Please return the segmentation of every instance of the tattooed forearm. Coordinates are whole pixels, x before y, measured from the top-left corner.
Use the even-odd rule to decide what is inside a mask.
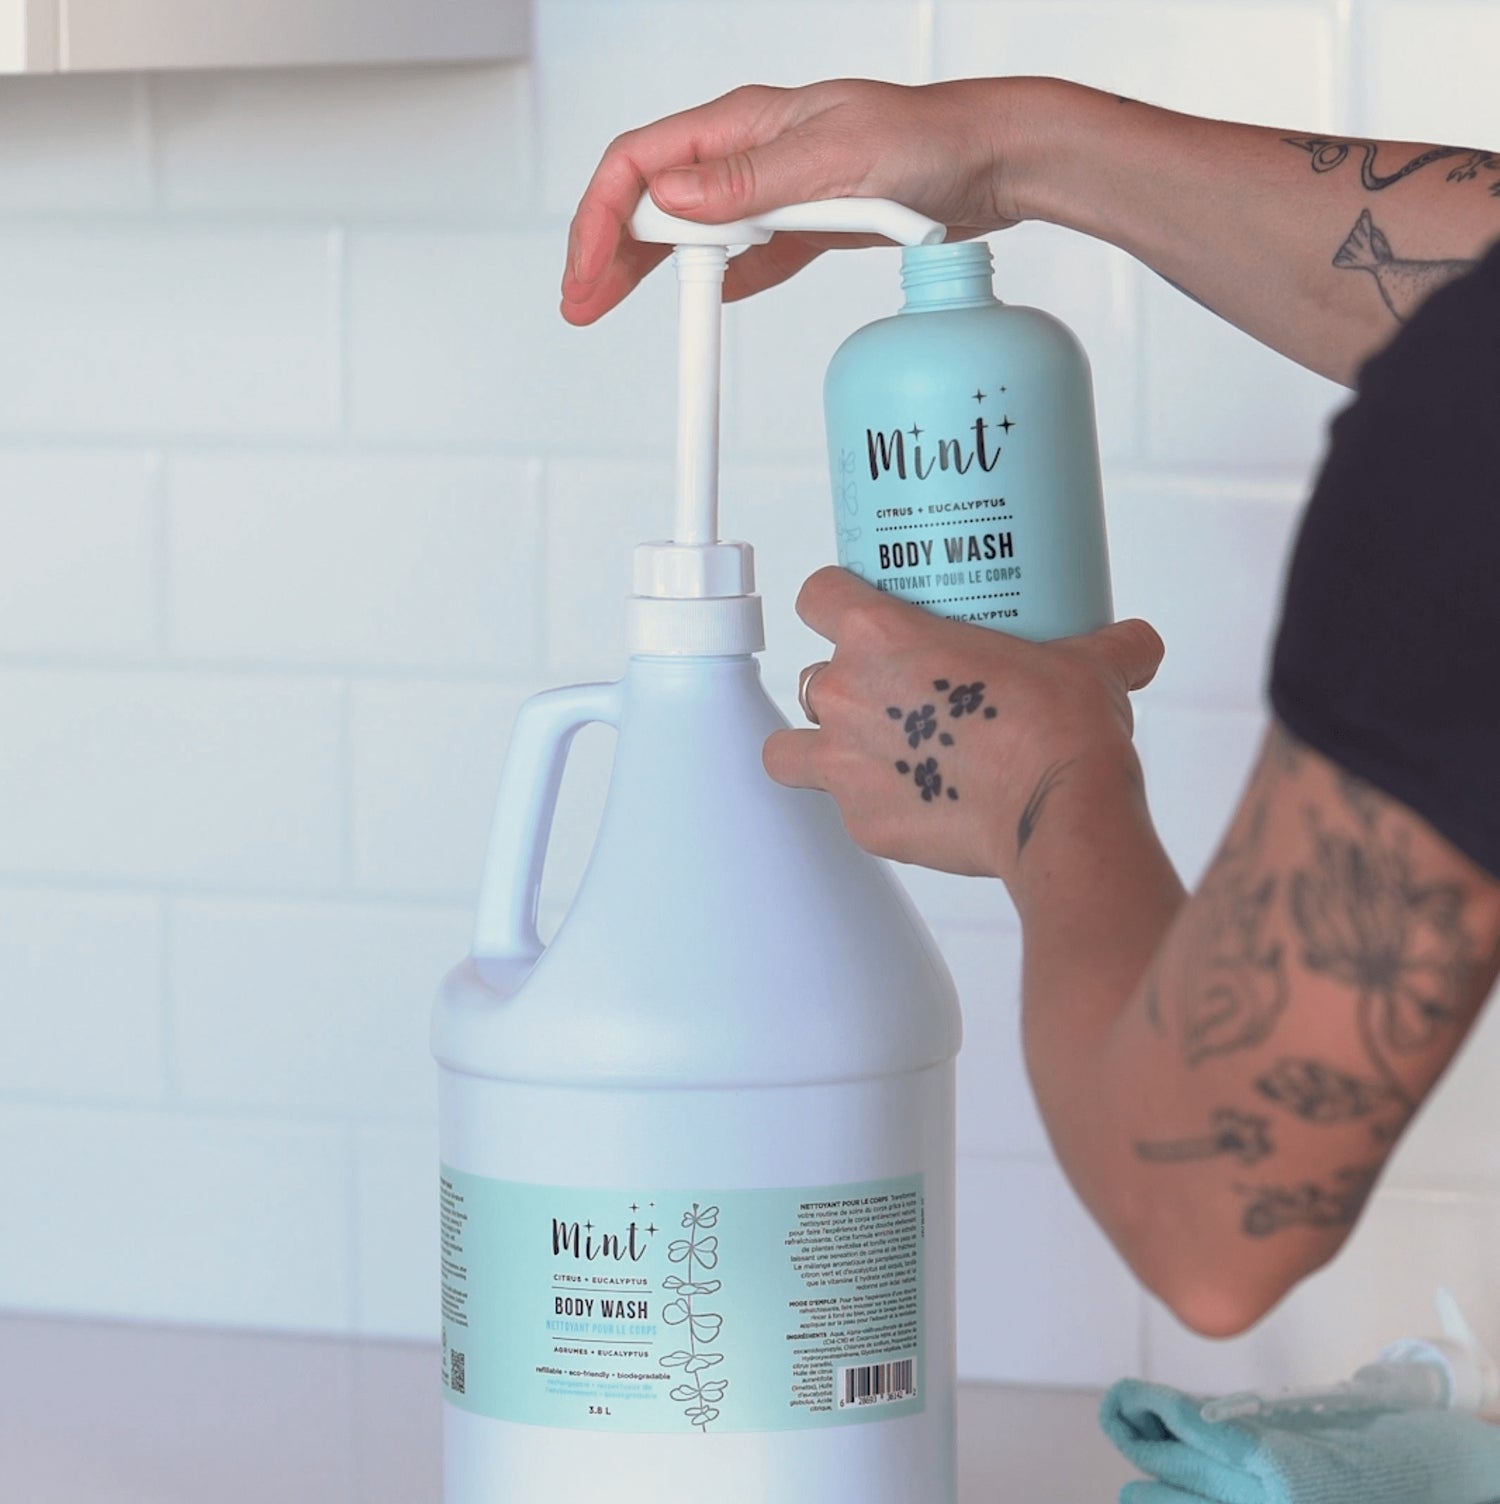
[[[1221,1107],[1212,1114],[1211,1131],[1203,1135],[1187,1139],[1152,1142],[1137,1142],[1135,1149],[1139,1158],[1156,1163],[1178,1163],[1224,1156],[1234,1158],[1246,1166],[1253,1165],[1274,1152],[1266,1117]]]
[[[1369,211],[1365,209],[1333,258],[1332,265],[1337,268],[1362,270],[1370,273],[1390,313],[1400,322],[1406,322],[1425,299],[1438,288],[1464,275],[1477,264],[1471,259],[1416,260],[1395,257],[1387,236],[1374,223]]]
[[[1344,788],[1345,802],[1355,814],[1359,829],[1353,833],[1328,830],[1315,810],[1305,816],[1312,847],[1312,862],[1292,876],[1289,905],[1307,968],[1349,987],[1356,995],[1356,1019],[1364,1048],[1393,1104],[1409,1114],[1417,1104],[1395,1069],[1392,1057],[1419,1053],[1462,1020],[1463,1003],[1477,960],[1473,941],[1463,923],[1464,893],[1457,884],[1424,882],[1415,874],[1404,831],[1388,837],[1382,829],[1377,805],[1367,804]]]
[[[1389,1087],[1383,1083],[1365,1080],[1320,1061],[1287,1057],[1282,1059],[1271,1069],[1256,1078],[1255,1087],[1261,1095],[1310,1123],[1331,1124],[1369,1116],[1390,1105],[1393,1099]]]
[[[1323,1186],[1311,1181],[1292,1186],[1235,1187],[1238,1193],[1249,1198],[1243,1212],[1241,1226],[1246,1236],[1264,1237],[1288,1227],[1334,1228],[1351,1226],[1357,1219],[1374,1186],[1379,1171],[1372,1167],[1349,1167],[1336,1172],[1333,1186]]]
[[[1281,944],[1268,941],[1264,933],[1279,879],[1259,869],[1269,800],[1279,778],[1273,769],[1258,780],[1245,829],[1226,840],[1199,887],[1197,898],[1203,917],[1186,936],[1167,982],[1177,1011],[1183,1057],[1188,1065],[1258,1044],[1266,1038],[1285,1005],[1287,989]]]
[[[1017,829],[1017,857],[1019,857],[1036,829],[1047,799],[1054,788],[1062,781],[1064,776],[1073,763],[1071,759],[1052,763],[1043,773],[1026,804],[1019,819]]]
[[[1435,163],[1462,158],[1446,175],[1449,182],[1470,182],[1481,172],[1500,171],[1500,157],[1488,152],[1449,146],[1437,146],[1426,149],[1391,172],[1383,174],[1375,170],[1381,143],[1369,141],[1345,140],[1313,136],[1283,138],[1284,143],[1309,154],[1312,171],[1319,174],[1330,172],[1342,166],[1354,149],[1360,153],[1359,177],[1365,190],[1372,193],[1382,191]],[[1491,183],[1488,190],[1500,197],[1500,183]]]

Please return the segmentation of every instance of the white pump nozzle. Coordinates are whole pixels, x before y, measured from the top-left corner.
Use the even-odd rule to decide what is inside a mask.
[[[799,203],[726,224],[706,225],[668,215],[644,193],[627,225],[638,242],[674,244],[679,290],[678,457],[674,539],[636,547],[634,592],[629,605],[631,652],[688,654],[754,652],[763,645],[760,602],[754,595],[753,554],[748,545],[718,539],[719,412],[723,283],[730,247],[764,243],[781,230],[872,233],[906,245],[931,244],[944,239],[946,227],[890,200],[850,198]]]
[[[629,222],[630,233],[637,241],[678,245],[743,246],[767,243],[777,231],[878,234],[901,245],[928,245],[944,240],[946,227],[894,201],[877,198],[843,198],[798,203],[770,210],[762,214],[721,224],[706,224],[671,216],[644,193]]]

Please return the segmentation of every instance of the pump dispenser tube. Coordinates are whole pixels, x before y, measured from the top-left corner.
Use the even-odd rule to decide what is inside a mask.
[[[679,288],[679,369],[676,515],[675,540],[686,545],[703,545],[718,542],[718,497],[722,323],[722,285],[727,266],[727,250],[717,246],[679,246],[673,255]]]

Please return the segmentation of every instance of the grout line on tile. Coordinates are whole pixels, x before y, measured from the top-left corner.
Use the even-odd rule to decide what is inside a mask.
[[[172,650],[172,551],[173,509],[170,486],[170,468],[167,455],[155,451],[148,459],[149,474],[148,489],[152,513],[152,524],[155,651],[163,658],[170,657]]]
[[[165,676],[194,675],[250,679],[281,677],[296,680],[386,680],[458,687],[476,682],[520,690],[530,687],[530,678],[510,678],[511,665],[497,665],[356,663],[338,660],[298,662],[292,660],[260,659],[107,656],[102,654],[10,653],[0,651],[0,672],[114,673],[127,672]]]
[[[330,230],[327,250],[329,260],[328,273],[332,283],[330,314],[333,325],[331,333],[335,352],[335,428],[347,439],[352,430],[351,283],[350,267],[352,251],[349,231],[341,226]]]
[[[159,914],[160,1016],[163,1083],[165,1102],[176,1105],[180,1100],[179,1064],[177,1042],[177,998],[173,960],[173,947],[175,916],[175,904],[170,896],[165,895],[160,899]]]
[[[1107,265],[1110,282],[1110,308],[1127,348],[1135,350],[1134,379],[1129,385],[1130,415],[1130,435],[1123,464],[1118,457],[1109,465],[1110,484],[1114,484],[1122,474],[1127,475],[1142,458],[1141,435],[1144,415],[1140,370],[1143,363],[1139,354],[1143,347],[1141,314],[1142,306],[1133,258],[1122,256],[1110,258]]]
[[[1330,92],[1331,130],[1336,134],[1346,134],[1355,128],[1356,35],[1359,25],[1354,0],[1331,0],[1333,29],[1332,75]]]
[[[324,232],[333,226],[334,211],[328,209],[242,208],[172,210],[164,201],[154,204],[157,213],[145,218],[139,209],[111,208],[66,209],[48,206],[31,209],[0,206],[0,235],[19,229],[74,229],[82,216],[101,229],[125,229],[158,236],[163,230],[292,233]],[[566,233],[570,216],[546,211],[502,213],[484,210],[356,211],[339,214],[339,222],[362,232],[397,235],[466,235],[485,232],[500,237],[561,239]],[[152,160],[159,158],[159,145],[153,147]]]
[[[525,106],[522,112],[527,137],[521,197],[526,209],[525,223],[548,224],[562,216],[550,216],[545,202],[542,91],[539,81],[540,70],[533,66],[524,68],[524,76],[520,86],[525,98]],[[565,224],[561,233],[566,234]]]
[[[631,448],[582,441],[555,444],[438,437],[395,438],[345,437],[329,429],[300,434],[277,430],[261,434],[221,435],[161,430],[112,434],[86,430],[5,428],[0,421],[0,451],[119,454],[168,447],[183,457],[317,457],[419,461],[468,460],[525,461],[540,455],[568,462],[669,466],[672,461],[671,438],[654,437]],[[811,451],[768,454],[761,448],[766,463],[780,466],[811,465],[818,457]]]
[[[1367,134],[1372,123],[1370,119],[1371,92],[1369,79],[1368,60],[1373,27],[1368,0],[1350,0],[1351,6],[1349,25],[1349,112],[1348,129],[1351,134],[1361,135]]]
[[[356,835],[358,818],[353,717],[353,684],[347,678],[341,685],[339,693],[338,743],[335,753],[341,789],[340,828],[340,869],[343,888],[351,893],[355,890],[357,878],[357,844]]]
[[[1150,1297],[1143,1286],[1138,1291],[1137,1354],[1141,1378],[1148,1380],[1154,1379],[1154,1359],[1149,1308]]]
[[[934,81],[935,56],[936,0],[918,0],[915,20],[914,83],[925,84]]]
[[[361,1198],[359,1180],[360,1160],[359,1127],[352,1124],[345,1129],[344,1138],[346,1165],[346,1276],[347,1282],[345,1318],[347,1329],[352,1336],[363,1330],[364,1306],[362,1287],[363,1263],[360,1233]]]
[[[9,1110],[138,1119],[154,1118],[175,1122],[229,1123],[295,1130],[330,1130],[340,1135],[368,1128],[394,1131],[425,1132],[436,1119],[437,1105],[434,1085],[432,1102],[419,1113],[360,1113],[305,1107],[295,1104],[227,1101],[216,1103],[184,1098],[166,1105],[141,1100],[97,1095],[69,1095],[52,1091],[0,1091],[0,1115]]]
[[[340,887],[289,889],[285,886],[217,885],[210,879],[177,886],[150,875],[123,877],[107,874],[0,871],[0,892],[26,891],[48,893],[149,897],[163,894],[181,902],[228,905],[301,907],[344,906],[365,909],[405,910],[414,915],[445,911],[455,915],[464,913],[472,895],[457,892],[403,893],[386,889],[352,892]]]
[[[530,463],[529,476],[536,531],[536,565],[535,578],[541,583],[534,593],[532,602],[533,668],[543,674],[550,655],[550,617],[549,562],[551,550],[549,512],[551,461],[539,456]]]
[[[1129,266],[1132,308],[1134,312],[1135,356],[1133,363],[1132,395],[1135,407],[1136,421],[1132,444],[1133,452],[1148,471],[1158,472],[1163,468],[1156,460],[1157,446],[1153,432],[1150,407],[1151,379],[1150,301],[1145,295],[1145,278],[1151,274],[1143,263],[1132,261]]]
[[[144,73],[135,73],[132,78],[131,128],[142,156],[146,177],[146,200],[152,211],[159,212],[164,205],[164,189],[160,158],[159,142],[150,76]]]

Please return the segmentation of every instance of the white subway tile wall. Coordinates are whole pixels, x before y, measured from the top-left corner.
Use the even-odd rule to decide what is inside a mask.
[[[668,527],[675,400],[673,289],[662,276],[595,330],[573,331],[555,313],[568,215],[601,149],[616,133],[743,83],[856,74],[907,82],[982,73],[1056,72],[1181,108],[1296,127],[1484,141],[1500,6],[1420,0],[538,0],[535,57],[526,65],[0,81],[0,782],[0,1306],[433,1339],[435,1098],[424,1031],[432,985],[462,950],[508,727],[521,697],[548,684],[618,673],[631,545]],[[1431,1288],[1447,1280],[1500,1337],[1500,1288],[1488,1273],[1500,1227],[1500,1133],[1493,1111],[1500,1019],[1487,1020],[1410,1137],[1350,1249],[1253,1335],[1224,1345],[1191,1339],[1136,1284],[1067,1189],[1027,1090],[1018,1037],[1019,933],[1001,885],[912,870],[904,874],[950,959],[968,1011],[960,1078],[960,1363],[970,1378],[1099,1385],[1129,1371],[1205,1388],[1338,1374],[1428,1318]],[[1170,652],[1140,707],[1140,743],[1163,839],[1189,878],[1211,855],[1262,728],[1265,657],[1287,550],[1338,390],[1265,353],[1110,248],[1041,225],[993,237],[1001,295],[1051,309],[1077,329],[1094,362],[1119,610],[1157,621]],[[821,650],[791,610],[802,578],[832,555],[819,411],[822,368],[842,337],[895,304],[890,256],[831,256],[726,320],[725,530],[755,541],[769,628],[766,679],[790,715],[797,668]],[[555,926],[586,863],[609,769],[611,735],[593,729],[575,745],[548,864],[543,920]]]

